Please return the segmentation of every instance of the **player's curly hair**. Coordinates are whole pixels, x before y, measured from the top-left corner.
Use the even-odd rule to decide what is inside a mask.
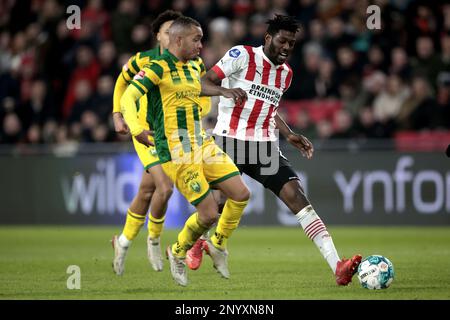
[[[273,36],[278,32],[281,30],[284,30],[296,33],[299,30],[300,26],[300,22],[296,20],[296,18],[292,16],[288,16],[284,15],[276,14],[274,18],[266,21],[268,25],[267,33],[268,33]]]
[[[181,12],[176,11],[172,10],[167,10],[158,15],[151,25],[152,31],[155,37],[159,31],[161,27],[165,22],[175,20],[183,16]]]

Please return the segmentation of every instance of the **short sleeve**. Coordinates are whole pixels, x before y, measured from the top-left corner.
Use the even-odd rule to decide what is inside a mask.
[[[139,71],[139,67],[138,69],[137,66],[136,60],[139,53],[135,55],[134,55],[128,60],[126,64],[123,65],[122,70],[121,72],[124,79],[128,82],[130,82],[133,78]]]

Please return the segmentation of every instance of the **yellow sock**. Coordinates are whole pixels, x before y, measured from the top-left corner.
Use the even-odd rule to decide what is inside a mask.
[[[134,213],[129,210],[127,212],[126,222],[123,231],[123,233],[128,240],[131,241],[136,237],[145,221],[145,216],[139,215]]]
[[[225,204],[224,208],[220,217],[218,223],[216,230],[214,234],[211,238],[212,243],[218,248],[222,250],[226,248],[228,238],[230,237],[233,231],[237,228],[245,208],[248,203],[248,201],[239,202],[228,199]]]
[[[165,216],[159,219],[154,217],[149,212],[148,221],[148,226],[147,224],[149,237],[152,239],[159,238],[162,232],[163,226],[164,226]]]
[[[197,212],[196,212],[190,216],[186,222],[183,229],[178,235],[178,240],[172,247],[172,253],[178,257],[183,258],[186,256],[186,252],[192,247],[197,240],[203,233],[209,229],[209,227],[202,225],[199,221]]]

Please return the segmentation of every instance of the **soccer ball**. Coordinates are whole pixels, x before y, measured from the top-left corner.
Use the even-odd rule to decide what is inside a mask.
[[[390,260],[383,256],[379,255],[372,255],[365,258],[360,264],[357,272],[357,276],[361,284],[364,288],[371,289],[385,289],[389,287],[394,279],[394,269],[393,265]]]

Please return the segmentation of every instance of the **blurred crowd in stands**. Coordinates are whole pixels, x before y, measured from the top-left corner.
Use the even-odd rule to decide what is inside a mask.
[[[0,0],[0,144],[68,143],[124,141],[130,137],[115,134],[111,119],[112,100],[115,81],[122,66],[133,53],[154,47],[150,24],[157,15],[166,9],[175,9],[198,20],[202,25],[205,33],[202,57],[208,69],[214,65],[230,47],[239,44],[261,46],[266,28],[265,21],[276,13],[295,15],[302,25],[294,52],[289,61],[294,71],[294,78],[290,89],[285,95],[279,111],[298,132],[317,140],[344,138],[360,139],[373,138],[391,138],[401,131],[429,131],[450,130],[450,5],[442,1],[382,0],[371,1],[359,0],[172,0],[122,0],[118,1],[94,0],[77,1],[35,0]],[[367,15],[366,10],[369,5],[377,5],[381,10],[381,30],[369,30],[366,25]],[[70,16],[65,9],[71,5],[78,5],[81,9],[81,29],[69,30],[65,20]],[[210,128],[215,124],[215,110],[205,121],[205,126]]]

